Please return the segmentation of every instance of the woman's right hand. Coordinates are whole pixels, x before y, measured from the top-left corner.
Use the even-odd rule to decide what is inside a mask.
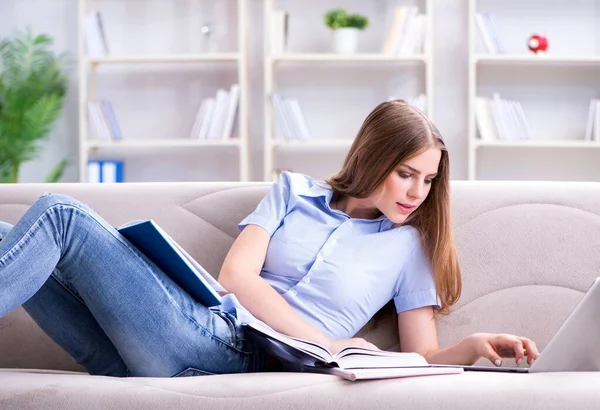
[[[381,350],[377,346],[361,338],[354,338],[350,339],[344,339],[338,340],[330,339],[328,344],[328,348],[333,355],[337,353],[344,348],[349,347],[357,347],[375,350]]]

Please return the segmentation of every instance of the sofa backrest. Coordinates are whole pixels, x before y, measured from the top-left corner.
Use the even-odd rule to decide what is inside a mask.
[[[600,265],[600,184],[590,183],[452,181],[453,230],[463,274],[463,295],[450,315],[437,318],[440,346],[447,346],[474,332],[499,332],[514,333],[533,338],[542,349],[598,274]],[[237,223],[253,210],[268,189],[269,183],[139,183],[135,184],[35,184],[0,185],[0,219],[13,224],[43,192],[65,193],[85,202],[114,226],[136,219],[153,218],[198,261],[215,276],[227,252],[238,232]],[[61,349],[48,339],[22,309],[18,308],[0,321],[0,367],[81,370]],[[395,313],[389,303],[358,333],[382,348],[399,350]]]

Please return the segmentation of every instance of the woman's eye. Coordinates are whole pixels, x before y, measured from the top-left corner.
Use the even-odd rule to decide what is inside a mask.
[[[427,184],[431,184],[433,181],[433,179],[425,179],[424,183],[425,182]]]
[[[398,173],[401,178],[406,179],[410,178],[412,176],[408,173],[402,172],[400,172]]]

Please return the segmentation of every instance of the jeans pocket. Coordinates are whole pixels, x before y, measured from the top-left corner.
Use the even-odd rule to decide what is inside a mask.
[[[173,378],[182,377],[190,377],[199,376],[214,375],[215,373],[208,372],[206,371],[191,367],[189,367],[184,370],[174,375]]]
[[[215,315],[219,316],[226,324],[228,328],[228,335],[221,335],[213,334],[213,338],[217,340],[238,352],[245,355],[249,355],[253,353],[247,349],[245,337],[242,327],[237,320],[232,314],[216,309],[211,309]]]

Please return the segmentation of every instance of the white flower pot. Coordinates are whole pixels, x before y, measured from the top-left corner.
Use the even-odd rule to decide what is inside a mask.
[[[353,28],[338,28],[333,31],[334,39],[334,52],[344,54],[355,53],[357,49],[359,29]]]

